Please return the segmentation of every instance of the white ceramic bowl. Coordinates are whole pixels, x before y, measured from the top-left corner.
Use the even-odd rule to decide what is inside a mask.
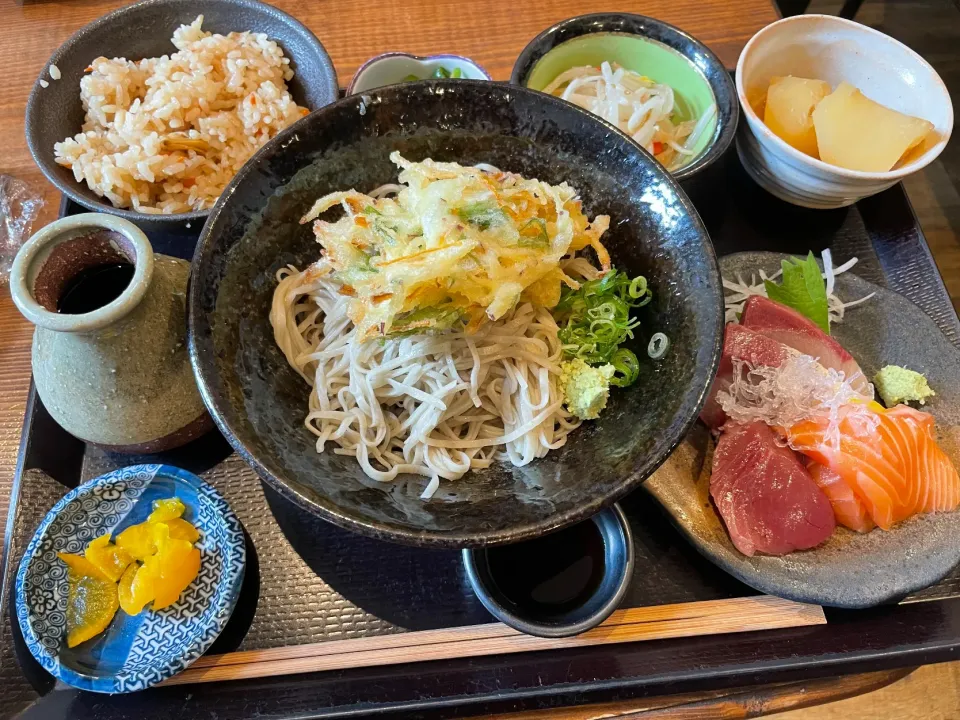
[[[923,58],[906,46],[884,34],[850,20],[824,15],[799,15],[775,22],[754,35],[741,54],[736,69],[736,87],[746,123],[742,123],[737,138],[737,151],[749,175],[770,193],[788,202],[810,208],[833,208],[845,206],[886,189],[936,159],[949,140],[954,120],[952,102],[943,81]],[[907,163],[888,172],[862,172],[841,168],[813,158],[791,147],[769,130],[755,108],[762,105],[771,77],[785,75],[821,79],[834,87],[846,80],[875,101],[893,109],[931,121],[937,133],[910,154]]]
[[[392,52],[375,56],[362,65],[356,73],[347,90],[349,95],[405,81],[411,74],[421,79],[431,79],[435,71],[441,67],[451,72],[459,68],[462,79],[483,80],[492,80],[491,76],[480,66],[468,58],[455,55],[440,55],[421,57],[399,52]]]

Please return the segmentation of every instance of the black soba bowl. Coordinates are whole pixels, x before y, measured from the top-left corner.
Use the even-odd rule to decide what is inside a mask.
[[[588,518],[640,485],[666,459],[697,418],[716,369],[722,334],[722,294],[716,258],[707,232],[681,188],[650,156],[599,120],[572,105],[526,89],[477,81],[445,80],[405,83],[346,98],[307,116],[272,140],[240,171],[211,212],[194,257],[189,312],[190,351],[201,393],[217,424],[237,452],[278,492],[308,511],[341,526],[376,538],[433,547],[477,547],[525,540]],[[339,189],[369,190],[396,180],[397,170],[387,157],[395,149],[409,159],[485,163],[553,183],[567,182],[578,189],[587,215],[610,214],[611,228],[603,239],[618,269],[646,276],[655,296],[639,313],[641,324],[631,345],[641,361],[639,381],[627,389],[614,388],[601,418],[577,428],[563,447],[522,468],[504,462],[444,483],[428,502],[419,499],[427,479],[405,475],[388,484],[369,480],[354,458],[315,450],[315,438],[304,426],[309,388],[276,347],[268,317],[277,269],[291,263],[302,269],[320,257],[310,226],[297,222],[318,197]],[[646,345],[654,332],[664,332],[671,340],[669,352],[657,362],[647,358]]]

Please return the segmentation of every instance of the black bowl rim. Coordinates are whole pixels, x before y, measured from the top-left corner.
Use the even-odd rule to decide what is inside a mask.
[[[711,88],[718,106],[718,129],[710,146],[692,163],[670,174],[679,182],[685,181],[714,164],[727,150],[734,140],[739,119],[739,101],[734,81],[719,57],[702,42],[674,25],[642,14],[617,12],[600,12],[581,15],[566,19],[544,30],[526,45],[516,60],[509,83],[524,87],[527,76],[539,60],[560,44],[584,35],[607,33],[631,34],[649,41],[663,43],[693,63],[691,59],[680,45],[687,42],[695,47],[715,69],[722,88],[704,74],[704,79]],[[659,30],[664,37],[657,39],[643,32],[647,27]],[[625,21],[634,25],[633,29],[606,27],[615,23],[621,24]],[[587,30],[578,26],[591,22],[600,27]],[[611,125],[617,132],[625,134],[622,130]]]
[[[533,538],[586,519],[612,505],[644,482],[673,453],[696,422],[709,393],[719,363],[723,337],[723,296],[718,259],[708,232],[696,209],[676,180],[640,146],[623,133],[619,135],[651,162],[651,166],[669,185],[702,235],[706,274],[713,280],[716,299],[712,338],[704,338],[711,343],[706,367],[695,369],[687,411],[689,415],[659,454],[650,455],[646,466],[632,470],[614,491],[539,522],[511,528],[480,533],[450,533],[410,529],[368,520],[345,511],[332,502],[318,502],[298,491],[243,444],[231,427],[213,385],[217,376],[212,331],[200,340],[198,330],[210,330],[208,319],[200,314],[201,290],[198,280],[211,252],[210,237],[219,217],[233,197],[235,189],[257,165],[323,114],[332,114],[345,107],[359,109],[361,103],[370,103],[369,96],[432,91],[435,86],[472,86],[480,92],[519,93],[530,96],[537,102],[552,104],[558,112],[578,113],[590,123],[598,123],[608,130],[613,126],[589,112],[572,104],[526,88],[480,80],[448,79],[410,82],[381,87],[359,95],[346,96],[309,114],[281,132],[254,154],[229,183],[212,209],[200,235],[192,262],[187,314],[189,351],[194,374],[202,399],[217,427],[240,457],[266,482],[283,497],[306,511],[339,527],[377,539],[421,547],[462,549],[507,544]]]
[[[53,148],[40,148],[32,130],[33,120],[43,87],[38,83],[51,65],[58,65],[58,61],[82,36],[109,26],[116,21],[138,12],[146,7],[157,5],[181,5],[189,9],[192,4],[191,0],[141,0],[106,14],[77,30],[57,48],[43,66],[27,101],[24,124],[28,149],[35,163],[49,182],[75,202],[90,210],[116,215],[137,223],[157,223],[170,224],[205,220],[211,210],[194,211],[187,213],[166,214],[144,213],[122,208],[116,208],[108,201],[94,201],[76,190],[77,181],[63,182],[54,171],[58,166],[53,159]],[[332,61],[319,39],[312,31],[291,15],[269,4],[255,0],[218,0],[225,5],[240,6],[275,16],[288,25],[310,43],[321,58],[326,69],[325,77],[312,77],[307,81],[327,85],[327,105],[339,97],[339,84]]]
[[[469,584],[483,606],[495,617],[511,627],[526,634],[549,638],[567,637],[580,634],[597,626],[607,619],[620,604],[630,585],[635,565],[636,552],[629,520],[619,504],[615,503],[584,522],[591,520],[596,522],[601,515],[610,515],[619,531],[616,542],[624,558],[617,584],[601,606],[592,613],[576,621],[563,624],[555,623],[549,624],[530,619],[513,612],[498,599],[501,595],[487,581],[487,573],[482,570],[476,558],[483,549],[470,548],[461,550],[461,558]]]

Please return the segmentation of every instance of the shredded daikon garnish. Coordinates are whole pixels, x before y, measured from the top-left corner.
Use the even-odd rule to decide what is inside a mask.
[[[676,170],[692,160],[695,153],[694,149],[703,133],[710,127],[717,113],[716,103],[712,104],[698,119],[675,122],[673,116],[677,108],[673,89],[668,85],[655,82],[649,78],[614,64],[605,61],[598,67],[587,66],[570,68],[556,77],[543,91],[573,103],[603,118],[627,134],[654,156],[668,170]]]
[[[755,295],[767,296],[764,280],[775,280],[781,276],[782,270],[768,276],[761,268],[756,275],[752,273],[748,282],[738,273],[735,281],[723,278],[723,286],[732,293],[725,296],[725,322],[737,322],[748,298]],[[876,294],[872,293],[856,300],[844,302],[834,292],[836,277],[852,268],[859,260],[855,257],[834,268],[830,249],[824,249],[821,254],[828,306],[829,322],[842,322],[846,310],[870,299]]]
[[[825,418],[828,423],[826,435],[827,441],[839,448],[841,409],[848,415],[851,404],[864,406],[875,398],[873,386],[869,384],[862,390],[857,390],[854,383],[860,380],[861,372],[849,378],[840,370],[826,368],[814,357],[793,351],[780,367],[756,367],[742,360],[733,360],[733,377],[730,387],[717,393],[717,401],[732,422],[743,423],[761,421],[772,427],[789,428],[797,423],[812,418]]]

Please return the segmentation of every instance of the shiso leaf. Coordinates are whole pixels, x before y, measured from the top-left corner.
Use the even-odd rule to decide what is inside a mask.
[[[820,269],[811,251],[805,260],[795,259],[786,259],[782,261],[782,282],[778,284],[770,280],[764,280],[765,288],[770,299],[793,308],[817,324],[825,333],[830,334],[826,287]]]

